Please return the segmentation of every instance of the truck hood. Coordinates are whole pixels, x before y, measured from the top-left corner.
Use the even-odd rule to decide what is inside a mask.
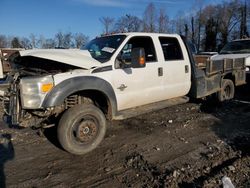
[[[227,58],[245,58],[250,57],[250,54],[248,53],[246,54],[218,54],[211,57],[212,60],[219,60]]]
[[[250,66],[250,54],[248,53],[246,54],[221,54],[215,55],[211,57],[211,60],[217,60],[228,59],[241,58],[245,58],[245,62],[246,66]]]
[[[25,57],[29,56],[36,57],[44,59],[52,60],[58,62],[66,64],[75,66],[80,68],[89,69],[100,66],[101,64],[100,62],[92,58],[88,50],[68,49],[38,49],[34,50],[28,50],[20,51],[20,56]]]

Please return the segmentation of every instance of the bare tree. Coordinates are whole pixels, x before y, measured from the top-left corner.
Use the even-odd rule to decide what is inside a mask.
[[[31,41],[32,48],[37,48],[37,42],[36,35],[32,33],[31,33],[29,37]]]
[[[38,39],[37,44],[39,48],[43,48],[43,47],[46,42],[46,38],[42,35],[40,35],[39,40]]]
[[[238,2],[236,1],[228,3],[226,2],[225,2],[220,6],[218,6],[220,15],[219,14],[220,19],[219,26],[220,26],[219,30],[221,34],[221,45],[225,45],[228,41],[228,36],[229,36],[231,32],[238,23],[240,23],[240,20],[237,14],[238,4]]]
[[[200,51],[200,48],[201,44],[200,46],[201,40],[201,8],[198,13],[198,30],[197,45],[197,50]]]
[[[184,35],[185,31],[185,26],[187,23],[187,22],[184,16],[183,12],[179,11],[177,14],[175,21],[175,33],[177,33],[181,35]]]
[[[185,32],[184,36],[187,38],[188,38],[189,31],[188,24],[186,22],[184,25],[184,32]]]
[[[152,3],[150,3],[146,8],[144,12],[143,19],[143,31],[148,32],[156,32],[156,25],[157,15],[155,5]]]
[[[219,17],[219,10],[217,5],[207,5],[202,11],[200,18],[200,24],[203,34],[199,37],[203,40],[201,40],[201,45],[205,51],[215,51],[217,46],[217,38],[219,27],[218,29]],[[202,39],[201,37],[202,35]]]
[[[69,48],[73,46],[72,41],[72,33],[70,32],[66,33],[65,32],[63,39],[63,48]]]
[[[159,33],[166,33],[168,31],[169,19],[164,10],[165,9],[160,9],[160,11],[158,21]]]
[[[51,49],[56,48],[56,41],[54,39],[50,38],[46,38],[42,35],[40,35],[39,40],[37,42],[38,47],[44,49]]]
[[[0,48],[6,48],[7,46],[7,37],[4,35],[0,35]]]
[[[192,15],[191,22],[191,34],[192,32],[191,36],[191,40],[194,45],[195,43],[195,35],[194,22],[194,18]]]
[[[240,38],[242,38],[246,36],[247,37],[249,37],[249,34],[247,30],[247,5],[246,0],[245,0],[244,5],[243,4],[240,8],[240,14],[241,18],[239,19],[241,19],[240,30]]]
[[[47,49],[51,49],[56,47],[56,41],[53,39],[45,39],[45,40],[42,44],[41,48]]]
[[[168,26],[169,30],[169,33],[176,33],[176,20],[173,19],[169,21],[169,28]]]
[[[108,17],[102,17],[99,19],[100,21],[103,25],[105,29],[105,34],[108,34],[109,33],[114,22],[114,18]]]
[[[244,0],[238,0],[224,1],[219,4],[212,4],[204,6],[204,0],[195,0],[195,4],[193,7],[193,12],[188,15],[178,11],[178,13],[174,20],[169,20],[167,15],[162,8],[158,13],[158,11],[153,3],[148,3],[142,16],[142,20],[135,16],[127,14],[121,17],[114,23],[114,18],[108,17],[102,17],[99,19],[104,28],[104,33],[109,33],[114,29],[115,31],[134,32],[141,31],[166,33],[164,32],[177,33],[183,35],[192,40],[196,45],[198,50],[217,50],[229,40],[230,40],[249,35],[250,29],[250,1]],[[30,34],[29,38],[21,38],[9,36],[0,35],[0,47],[21,47],[30,48],[30,46],[33,48],[51,48],[58,47],[69,48],[73,47],[80,48],[89,39],[83,33],[77,33],[73,34],[69,32],[65,33],[59,31],[52,40],[40,36],[39,41],[35,34]]]
[[[81,33],[76,33],[73,35],[74,45],[75,47],[79,49],[80,48],[88,41],[88,37]]]
[[[11,42],[11,47],[14,48],[22,48],[22,46],[18,37],[14,37]]]
[[[194,16],[194,22],[192,26],[193,27],[192,32],[193,35],[192,35],[194,39],[193,38],[193,43],[194,41],[197,47],[197,50],[200,51],[201,44],[202,28],[202,11],[204,4],[204,0],[195,0],[195,2],[193,8],[195,10],[196,14]]]
[[[130,15],[125,15],[118,19],[118,20],[115,25],[115,30],[119,32],[136,32],[141,31],[142,23],[142,22],[138,17]]]
[[[25,37],[21,38],[20,43],[20,45],[23,47],[21,48],[30,49],[32,48],[32,46],[31,42],[28,38]]]
[[[64,38],[64,34],[60,31],[59,32],[55,34],[55,39],[57,47],[62,48],[63,46],[64,41],[63,43]]]
[[[211,18],[206,22],[205,33],[205,48],[204,46],[205,51],[215,51],[216,49],[216,44],[217,28],[217,22],[213,19],[215,18]]]

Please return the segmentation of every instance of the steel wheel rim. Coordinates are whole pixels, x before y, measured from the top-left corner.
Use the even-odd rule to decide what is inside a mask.
[[[90,115],[85,115],[85,116],[77,118],[75,122],[73,123],[72,128],[71,135],[73,139],[74,142],[78,144],[85,145],[92,143],[98,136],[99,132],[99,122],[94,116]]]

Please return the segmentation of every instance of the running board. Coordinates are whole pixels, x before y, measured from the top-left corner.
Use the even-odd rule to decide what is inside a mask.
[[[183,96],[185,97],[181,97],[170,99],[167,100],[154,103],[153,103],[139,107],[132,108],[118,112],[113,118],[113,120],[121,120],[133,117],[147,113],[149,113],[157,110],[164,109],[164,108],[176,105],[185,103],[189,101],[189,97]]]

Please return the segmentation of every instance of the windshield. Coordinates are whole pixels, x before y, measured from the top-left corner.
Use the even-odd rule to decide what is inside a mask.
[[[227,44],[226,44],[220,52],[220,54],[235,54],[250,53],[250,40],[243,40],[241,41],[234,41]]]
[[[115,35],[111,36],[108,36],[97,38],[91,41],[83,47],[81,48],[84,50],[88,50],[93,58],[103,63],[104,62],[108,61],[120,45],[123,41],[125,39],[126,35]]]

